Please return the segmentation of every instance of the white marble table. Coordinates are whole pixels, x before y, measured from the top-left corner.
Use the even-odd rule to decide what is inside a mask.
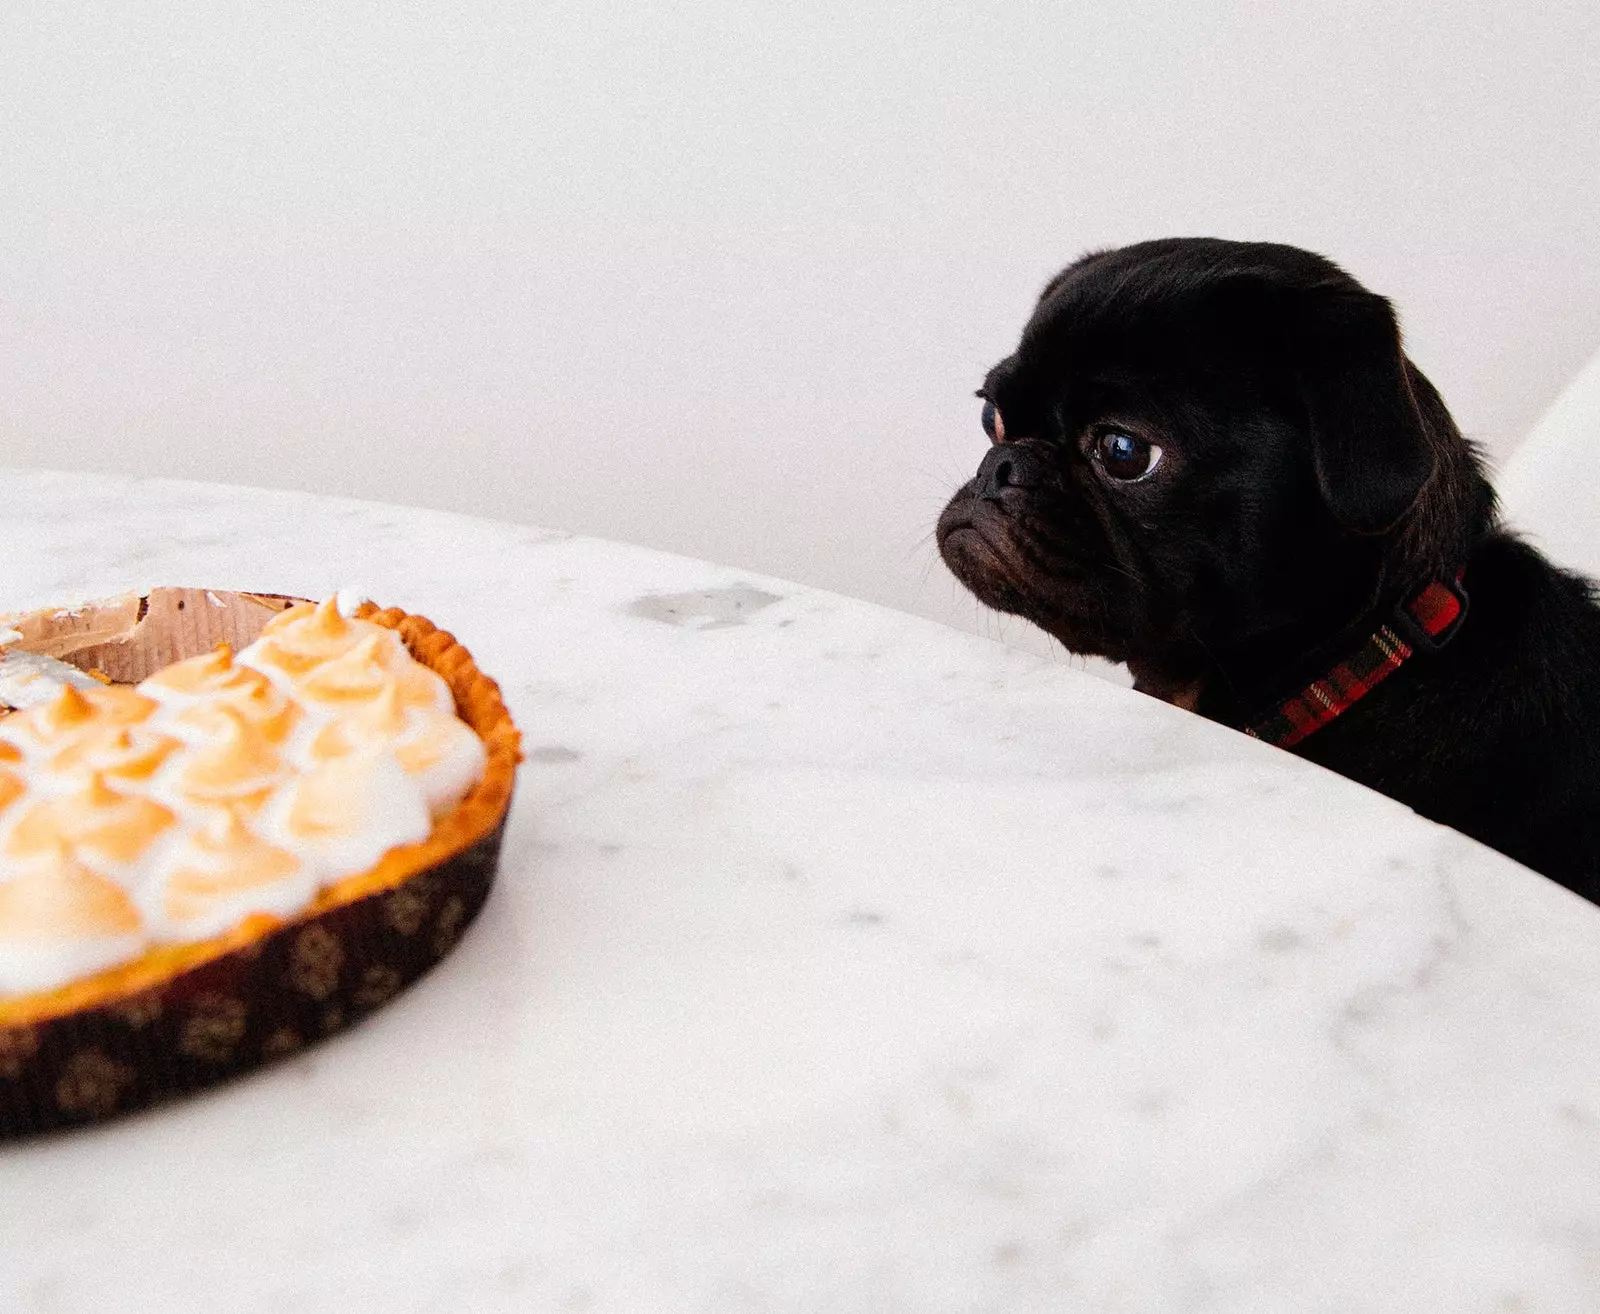
[[[920,620],[741,572],[598,541],[385,506],[208,486],[0,472],[0,610],[170,582],[319,594],[348,583],[452,627],[502,682],[529,747],[496,893],[459,950],[418,987],[356,1030],[267,1073],[99,1130],[0,1148],[0,1311],[917,1311],[1572,1311],[1600,1310],[1600,909],[1352,784],[1124,689]]]

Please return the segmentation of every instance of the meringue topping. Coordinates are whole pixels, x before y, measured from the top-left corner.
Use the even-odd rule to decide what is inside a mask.
[[[118,783],[144,782],[151,779],[171,755],[181,747],[179,740],[144,727],[95,726],[69,743],[50,759],[50,771],[63,775],[82,770],[89,770]]]
[[[393,637],[391,632],[379,630],[363,639],[340,656],[326,662],[302,680],[298,690],[305,698],[338,710],[373,701],[391,690],[401,704],[447,709],[453,706],[448,687],[435,673],[413,662],[406,665],[394,660],[391,646],[384,639]]]
[[[42,848],[36,859],[15,872],[0,868],[0,896],[0,939],[19,940],[72,936],[101,937],[138,934],[142,922],[132,900],[119,885],[73,859],[65,844],[59,843]]]
[[[61,737],[87,725],[95,720],[93,704],[77,689],[69,686],[33,720],[35,725],[41,733],[40,737]]]
[[[42,709],[34,718],[34,723],[47,734],[65,736],[86,725],[130,725],[146,720],[157,704],[130,688],[112,685],[101,685],[97,682],[86,688],[67,687],[56,700]]]
[[[2,811],[18,798],[26,793],[27,786],[23,779],[10,771],[0,768],[0,811]]]
[[[159,701],[171,716],[174,727],[182,733],[204,737],[226,728],[217,719],[223,706],[235,709],[274,745],[281,745],[296,725],[300,713],[288,695],[259,670],[236,663],[229,645],[221,644],[210,653],[179,662],[152,675],[138,686],[140,692]]]
[[[247,693],[266,678],[253,669],[235,664],[231,647],[224,643],[207,653],[177,662],[147,677],[139,687],[141,693],[159,699],[191,699],[235,693]]]
[[[44,989],[114,965],[137,955],[145,945],[143,922],[130,896],[120,885],[74,860],[65,844],[58,843],[43,850],[23,866],[0,862],[0,995]]]
[[[235,811],[215,813],[202,829],[185,837],[184,847],[172,858],[172,870],[160,890],[154,918],[158,938],[184,940],[219,934],[254,912],[287,916],[302,906],[315,894],[315,877],[294,854],[268,843],[249,829]]]
[[[371,867],[390,848],[424,840],[432,829],[430,813],[417,787],[408,780],[391,753],[368,751],[334,759],[294,779],[263,811],[261,824],[264,834],[296,852],[307,854],[330,881]]]
[[[487,759],[483,742],[457,716],[448,683],[411,657],[396,631],[346,614],[331,600],[280,612],[237,657],[225,646],[154,672],[137,687],[102,685],[70,667],[74,679],[51,683],[48,697],[0,718],[0,995],[52,988],[134,956],[154,943],[209,939],[256,913],[289,918],[312,901],[321,887],[373,867],[392,848],[427,839],[434,823],[481,780]],[[8,650],[6,660],[34,656]]]
[[[308,754],[312,762],[325,762],[371,749],[390,749],[404,773],[417,782],[434,816],[453,807],[482,774],[487,760],[483,742],[457,718],[428,708],[407,709],[400,703],[398,693],[392,686],[384,695],[356,714],[331,721],[310,744]]]
[[[98,860],[97,866],[124,866],[136,862],[165,829],[177,819],[169,809],[151,799],[113,790],[100,773],[93,773],[79,791],[40,802],[18,816],[4,844],[4,855],[23,859],[50,851],[56,845],[66,845],[70,851]]]
[[[66,686],[49,702],[33,707],[25,713],[13,715],[0,722],[0,732],[15,746],[26,752],[30,749],[49,749],[63,746],[84,732],[109,726],[133,725],[145,721],[158,705],[129,687],[103,686],[91,680],[88,687]]]
[[[263,688],[238,697],[199,702],[172,714],[171,727],[175,732],[198,743],[229,735],[234,722],[242,724],[250,734],[270,745],[281,747],[299,723],[302,715],[300,707],[274,686],[267,682]]]
[[[456,717],[431,713],[423,719],[415,732],[395,746],[397,762],[407,775],[417,780],[431,801],[451,808],[482,775],[488,757],[482,740]]]
[[[258,639],[239,655],[240,662],[293,681],[300,679],[330,660],[340,656],[374,634],[397,655],[405,655],[397,634],[371,623],[347,618],[341,614],[334,596],[318,604],[299,604],[274,617],[263,629]]]
[[[320,702],[336,705],[366,702],[374,699],[393,683],[382,661],[379,636],[374,635],[364,639],[340,656],[325,663],[305,677],[300,686],[306,695]]]
[[[0,645],[0,706],[12,708],[32,708],[52,701],[64,687],[92,688],[98,683],[92,677],[72,666],[53,657]]]
[[[178,798],[204,803],[257,800],[281,780],[286,767],[267,734],[249,722],[238,708],[225,703],[205,709],[211,715],[215,728],[209,737],[192,746],[170,784]]]
[[[367,738],[386,743],[399,739],[406,731],[410,717],[410,711],[397,684],[389,684],[372,700],[350,710],[329,726],[330,730],[337,726],[356,739]],[[338,756],[349,749],[336,749],[323,756]],[[316,743],[322,741],[320,735],[311,748],[316,757]]]

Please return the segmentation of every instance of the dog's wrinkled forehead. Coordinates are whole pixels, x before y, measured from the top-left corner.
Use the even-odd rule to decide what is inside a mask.
[[[1325,303],[1331,314],[1348,298],[1368,295],[1330,261],[1300,249],[1272,244],[1189,238],[1160,240],[1087,255],[1058,274],[1045,288],[1016,353],[996,367],[985,386],[993,397],[1011,393],[1019,400],[1066,379],[1095,378],[1137,380],[1153,374],[1215,392],[1280,375],[1281,358],[1303,326],[1307,308]]]

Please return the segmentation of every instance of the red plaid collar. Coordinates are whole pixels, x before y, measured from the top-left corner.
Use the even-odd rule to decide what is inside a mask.
[[[1461,585],[1461,571],[1451,580],[1434,580],[1396,606],[1388,623],[1382,626],[1356,654],[1298,693],[1286,699],[1244,733],[1280,747],[1293,746],[1343,713],[1419,650],[1435,653],[1454,637],[1467,613],[1468,597]]]

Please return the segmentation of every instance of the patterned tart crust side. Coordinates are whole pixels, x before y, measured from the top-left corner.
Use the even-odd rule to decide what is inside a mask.
[[[121,1002],[176,986],[181,995],[184,979],[229,954],[248,958],[255,947],[304,927],[295,946],[303,961],[322,940],[313,932],[333,911],[389,891],[394,909],[408,906],[402,888],[470,851],[492,869],[501,828],[510,803],[516,765],[520,759],[518,733],[504,705],[497,684],[479,670],[467,650],[428,620],[396,609],[380,610],[368,601],[355,614],[397,632],[414,658],[444,678],[455,698],[458,716],[483,739],[488,761],[482,778],[453,810],[438,821],[426,841],[390,850],[374,868],[343,880],[322,891],[308,908],[286,921],[266,914],[253,915],[225,934],[200,942],[160,946],[130,962],[52,990],[0,1001],[0,1081],[13,1074],[23,1049],[31,1056],[39,1046],[26,1038],[43,1024],[70,1021],[93,1010],[115,1010]],[[456,933],[475,909],[458,904]]]

